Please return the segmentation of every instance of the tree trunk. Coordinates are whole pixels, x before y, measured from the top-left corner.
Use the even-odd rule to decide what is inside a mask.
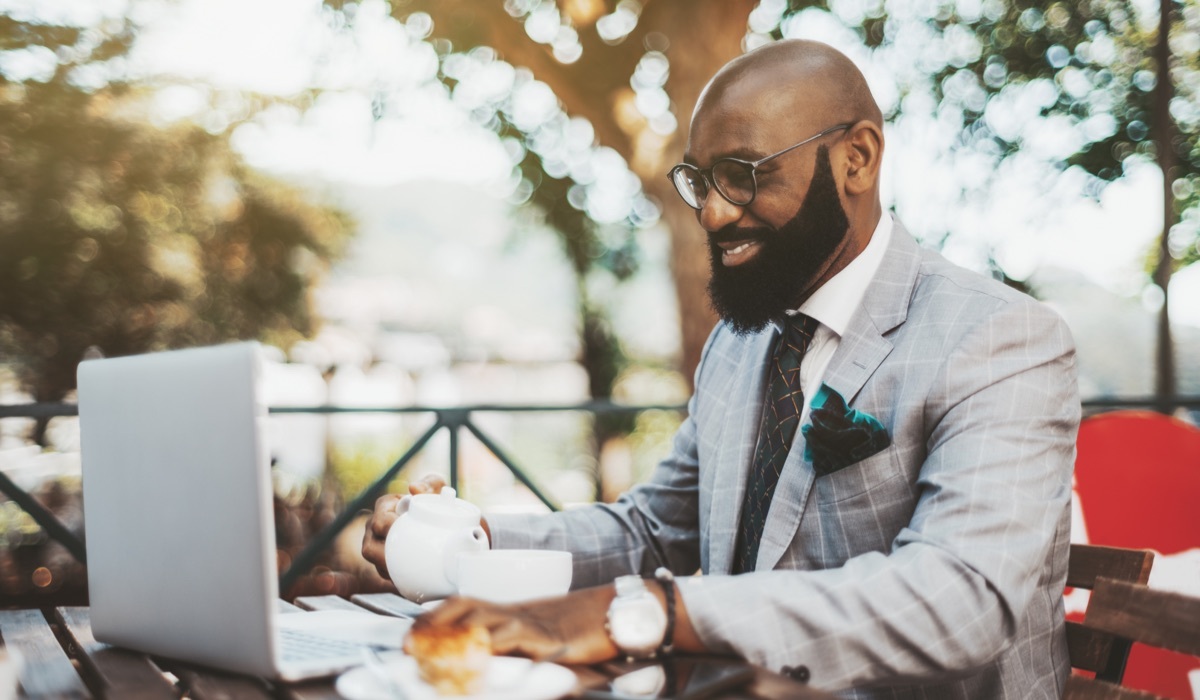
[[[739,0],[724,2],[693,2],[689,0],[659,0],[649,4],[642,18],[651,31],[670,31],[671,43],[666,53],[670,61],[670,76],[666,85],[679,126],[659,159],[632,158],[631,163],[648,193],[657,198],[662,208],[664,223],[670,231],[672,247],[671,267],[680,315],[681,349],[679,368],[691,384],[704,344],[716,321],[706,290],[710,274],[705,234],[698,224],[694,211],[683,202],[665,176],[668,169],[682,159],[693,110],[704,86],[722,66],[743,53],[742,43],[747,31],[747,17],[758,2]]]
[[[1163,174],[1163,228],[1160,240],[1159,255],[1154,275],[1154,283],[1161,288],[1163,295],[1157,334],[1156,389],[1155,394],[1158,411],[1170,415],[1176,407],[1176,384],[1173,342],[1169,314],[1168,294],[1173,262],[1168,243],[1170,231],[1176,220],[1174,194],[1172,184],[1174,177],[1174,127],[1169,109],[1173,94],[1173,86],[1170,71],[1169,33],[1172,15],[1172,1],[1160,0],[1159,33],[1154,51],[1157,73],[1157,83],[1154,95],[1154,133],[1158,162]]]
[[[673,186],[663,177],[660,182],[646,182],[647,190],[661,202],[663,211],[663,222],[668,228],[671,238],[671,269],[679,312],[681,345],[678,366],[690,384],[693,380],[703,347],[716,322],[716,316],[709,302],[706,290],[710,274],[705,233],[696,220],[695,212],[680,199]]]
[[[527,68],[554,91],[569,114],[590,120],[600,143],[619,152],[642,181],[644,190],[657,198],[663,208],[663,222],[671,229],[672,269],[679,306],[682,346],[679,368],[691,381],[703,345],[716,319],[707,301],[708,260],[702,232],[690,211],[664,179],[667,169],[681,158],[694,105],[704,85],[722,65],[741,54],[749,14],[758,0],[645,0],[637,27],[621,42],[611,46],[600,39],[593,25],[579,20],[575,27],[584,52],[579,60],[567,65],[556,60],[548,46],[533,42],[525,32],[523,22],[508,15],[501,0],[428,0],[394,4],[395,15],[402,18],[418,10],[429,13],[434,21],[434,36],[449,39],[457,51],[483,45],[494,48],[503,60]],[[630,78],[649,45],[664,51],[670,62],[670,75],[665,86],[679,124],[677,132],[664,140],[650,133],[644,120],[629,117]],[[569,15],[571,8],[560,2]]]

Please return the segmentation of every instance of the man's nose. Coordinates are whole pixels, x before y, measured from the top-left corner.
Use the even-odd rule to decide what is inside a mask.
[[[738,221],[744,213],[744,207],[733,204],[713,188],[708,194],[703,205],[697,212],[699,222],[704,229],[711,233],[719,230]]]

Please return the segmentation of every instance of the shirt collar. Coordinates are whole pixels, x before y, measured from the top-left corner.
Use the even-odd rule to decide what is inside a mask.
[[[885,255],[892,234],[893,222],[890,214],[883,213],[867,245],[861,253],[833,277],[811,294],[794,313],[799,312],[816,319],[820,324],[827,327],[840,337],[845,331],[854,313],[860,304]]]

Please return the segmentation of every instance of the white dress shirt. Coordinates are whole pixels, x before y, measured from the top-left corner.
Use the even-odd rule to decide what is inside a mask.
[[[881,263],[891,238],[893,223],[890,214],[885,213],[881,218],[865,249],[845,267],[818,289],[796,309],[788,314],[802,313],[817,320],[819,324],[801,364],[800,377],[804,400],[801,424],[807,422],[811,401],[821,384],[826,368],[838,347],[843,334]]]

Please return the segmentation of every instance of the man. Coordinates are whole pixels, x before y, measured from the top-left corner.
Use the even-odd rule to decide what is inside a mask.
[[[695,108],[685,160],[670,175],[708,235],[712,257],[711,298],[722,319],[705,347],[687,417],[651,479],[610,504],[542,516],[489,516],[492,546],[568,549],[575,553],[575,592],[561,599],[513,607],[452,598],[429,616],[429,624],[466,620],[491,627],[498,652],[545,656],[566,645],[568,661],[588,662],[615,657],[619,650],[604,629],[616,575],[650,575],[661,565],[680,575],[677,586],[647,584],[663,605],[673,593],[675,649],[737,654],[755,663],[855,697],[1058,698],[1068,672],[1062,601],[1069,541],[1071,469],[1079,414],[1072,340],[1060,318],[1030,298],[925,251],[882,210],[878,186],[883,144],[882,117],[860,73],[846,57],[821,43],[785,40],[733,60],[712,79]],[[381,542],[394,516],[389,496],[380,500],[364,541],[364,554],[384,571]],[[417,484],[417,490],[440,487],[437,480]]]

